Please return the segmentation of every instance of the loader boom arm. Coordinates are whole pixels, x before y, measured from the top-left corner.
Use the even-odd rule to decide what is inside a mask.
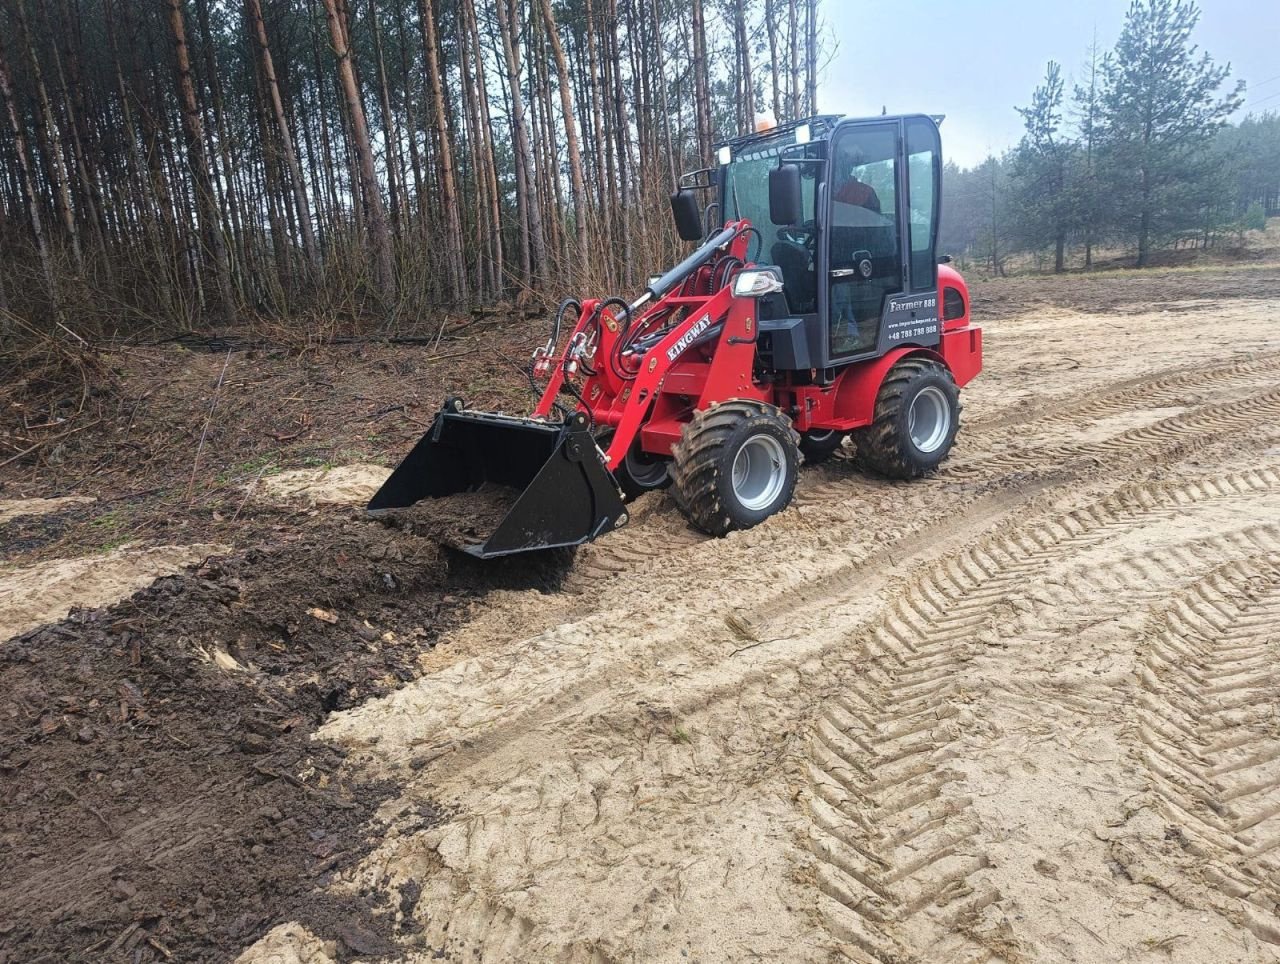
[[[671,433],[678,437],[677,415],[694,407],[709,384],[736,397],[764,397],[751,383],[756,328],[751,299],[735,299],[732,294],[732,274],[744,267],[750,226],[747,221],[732,222],[684,261],[650,285],[636,310],[621,298],[584,300],[573,329],[554,355],[544,349],[535,356],[534,372],[549,379],[533,416],[549,419],[564,394],[576,397],[578,408],[594,419],[596,427],[613,429],[605,456],[608,467],[616,467],[643,431],[642,448],[669,455]],[[667,390],[672,383],[683,389],[673,393]]]

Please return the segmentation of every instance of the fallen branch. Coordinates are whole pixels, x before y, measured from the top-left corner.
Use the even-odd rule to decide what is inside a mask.
[[[59,434],[37,442],[28,448],[19,452],[0,463],[0,469],[47,444],[67,437],[78,432],[91,427],[99,423],[102,419],[95,419],[93,421]]]
[[[189,505],[190,504],[197,470],[200,457],[207,435],[208,428],[217,405],[222,385],[232,353],[231,349],[228,349],[224,364],[215,388],[214,393],[194,458],[186,496]]]

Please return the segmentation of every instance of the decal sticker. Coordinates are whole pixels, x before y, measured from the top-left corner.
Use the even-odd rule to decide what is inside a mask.
[[[700,319],[673,345],[667,350],[668,361],[673,362],[689,347],[696,338],[711,326],[711,318],[709,314]]]

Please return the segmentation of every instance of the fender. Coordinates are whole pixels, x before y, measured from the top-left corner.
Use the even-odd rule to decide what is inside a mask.
[[[907,345],[894,349],[877,359],[861,364],[853,365],[843,371],[836,386],[833,407],[834,421],[846,428],[854,428],[870,424],[874,419],[874,407],[879,390],[888,371],[899,361],[908,357],[924,357],[947,365],[945,358],[936,351],[918,346]]]

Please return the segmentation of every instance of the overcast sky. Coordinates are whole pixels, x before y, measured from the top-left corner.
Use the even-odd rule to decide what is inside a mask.
[[[846,0],[825,0],[819,7],[828,32],[838,46],[819,83],[819,108],[825,112],[858,115],[917,112],[947,115],[942,128],[944,155],[967,167],[1016,143],[1023,130],[1015,106],[1027,106],[1050,58],[1062,64],[1068,86],[1081,77],[1095,30],[1101,50],[1115,46],[1129,0],[973,0],[954,2]],[[1194,40],[1218,62],[1230,61],[1234,78],[1248,82],[1245,110],[1280,110],[1280,0],[1203,0]]]

